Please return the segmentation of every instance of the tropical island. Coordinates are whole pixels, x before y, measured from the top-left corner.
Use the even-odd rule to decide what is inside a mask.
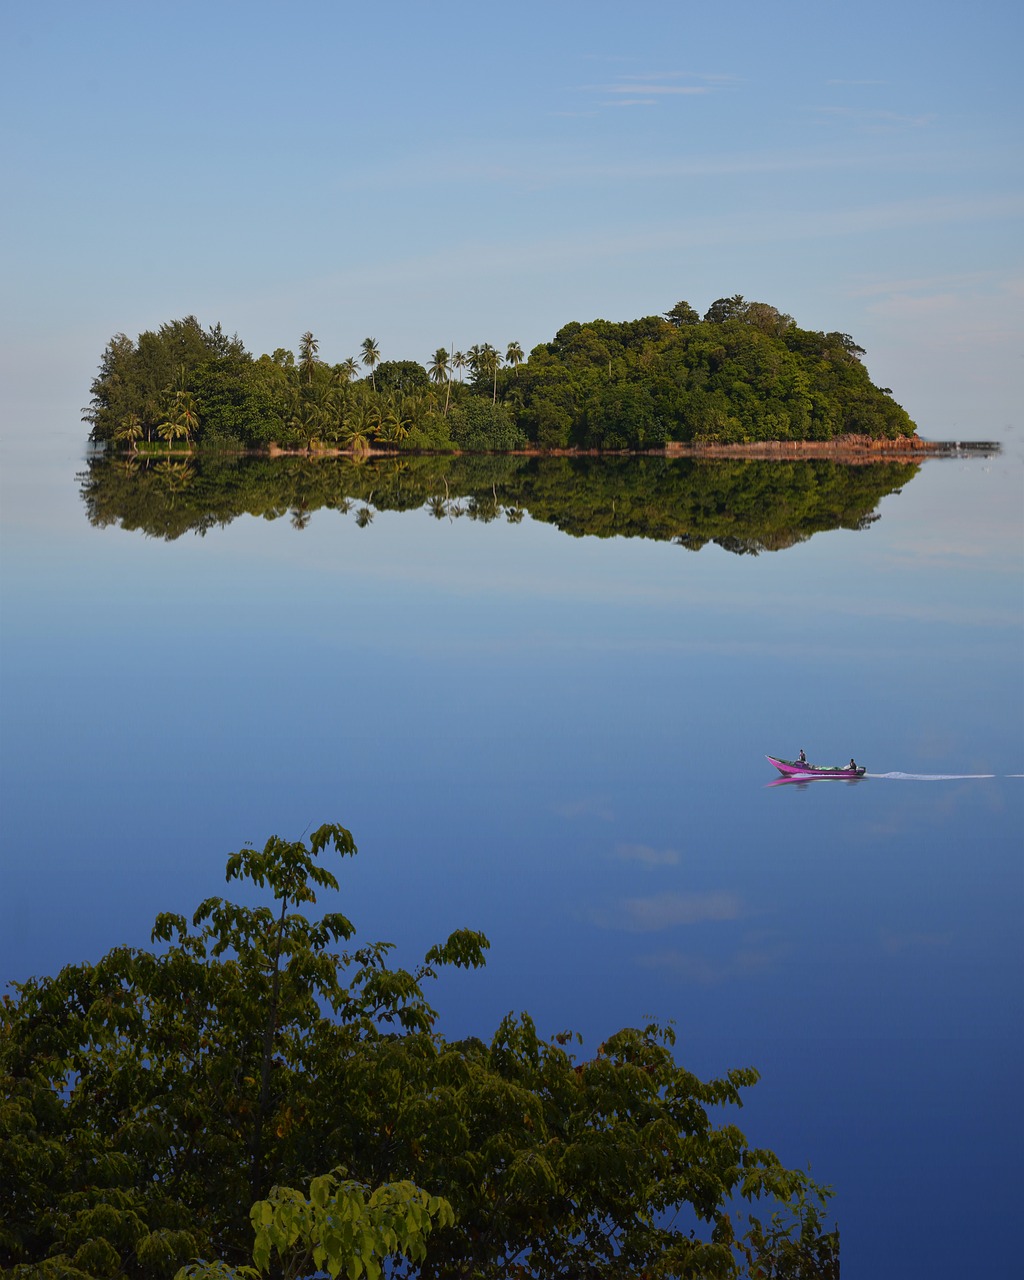
[[[117,333],[105,348],[85,416],[93,443],[134,452],[195,451],[229,454],[414,452],[666,453],[688,448],[724,449],[778,443],[824,451],[850,438],[882,449],[918,443],[914,423],[888,390],[874,386],[862,361],[864,351],[847,333],[804,330],[773,306],[737,295],[716,300],[702,316],[684,300],[665,313],[624,322],[571,322],[526,356],[518,342],[473,345],[465,352],[438,347],[428,365],[409,359],[384,360],[375,339],[365,338],[359,354],[334,363],[322,358],[313,332],[302,334],[297,355],[284,347],[256,358],[218,323],[205,329],[193,315],[131,338]]]

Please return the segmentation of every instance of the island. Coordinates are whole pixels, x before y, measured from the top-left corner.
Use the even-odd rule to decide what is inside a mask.
[[[85,415],[93,445],[135,453],[301,454],[440,453],[672,453],[772,445],[830,453],[854,447],[889,452],[924,446],[908,413],[867,375],[862,348],[846,333],[805,330],[773,306],[736,295],[716,300],[702,316],[685,300],[661,314],[623,322],[571,322],[526,355],[518,343],[474,345],[465,352],[439,347],[426,365],[410,359],[384,360],[376,339],[366,338],[359,353],[335,363],[323,358],[313,332],[302,334],[297,354],[283,348],[255,357],[219,324],[206,328],[192,315],[137,336],[115,335],[105,348]]]

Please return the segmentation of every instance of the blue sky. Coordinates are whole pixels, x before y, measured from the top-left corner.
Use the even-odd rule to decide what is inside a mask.
[[[546,341],[565,321],[658,314],[683,297],[703,311],[717,297],[736,292],[777,305],[807,327],[849,331],[867,350],[867,365],[931,437],[1009,438],[1017,423],[1022,343],[1021,9],[1009,3],[731,3],[527,3],[512,7],[443,3],[158,3],[41,1],[5,7],[2,62],[4,307],[5,434],[41,430],[80,440],[78,412],[105,341],[189,313],[237,332],[255,352],[291,345],[312,328],[327,359],[342,360],[372,334],[386,357],[427,359],[438,345]]]

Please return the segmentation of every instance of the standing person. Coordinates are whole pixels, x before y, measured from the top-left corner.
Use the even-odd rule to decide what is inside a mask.
[[[800,764],[807,764],[807,759],[804,750],[800,749],[799,755],[798,759]]]

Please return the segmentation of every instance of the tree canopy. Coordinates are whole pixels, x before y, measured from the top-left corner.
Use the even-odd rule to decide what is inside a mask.
[[[272,837],[261,850],[247,846],[227,858],[226,876],[264,894],[260,906],[207,897],[190,916],[158,915],[150,950],[118,947],[100,959],[15,985],[0,1007],[0,1276],[80,1280],[159,1280],[188,1265],[196,1275],[301,1274],[302,1257],[357,1277],[391,1256],[394,1274],[436,1279],[627,1277],[838,1276],[838,1234],[824,1225],[825,1191],[746,1138],[724,1114],[758,1078],[750,1068],[704,1082],[676,1062],[671,1030],[654,1025],[619,1030],[585,1057],[570,1032],[543,1038],[527,1014],[508,1015],[489,1039],[446,1040],[425,991],[444,966],[480,967],[489,943],[480,933],[463,928],[432,948],[413,970],[391,967],[389,942],[354,944],[355,926],[341,911],[313,912],[319,895],[339,890],[326,856],[351,857],[357,848],[347,829],[328,823],[305,843]],[[763,1221],[742,1205],[761,1200],[775,1212]]]
[[[170,448],[186,394],[195,416],[184,438],[201,448],[266,450],[271,443],[295,449],[386,447],[401,450],[507,450],[523,448],[650,452],[671,441],[737,443],[770,440],[825,440],[849,433],[884,439],[914,434],[914,423],[886,389],[874,386],[861,359],[865,353],[847,333],[804,330],[778,308],[737,295],[714,301],[702,318],[690,302],[679,301],[664,314],[623,322],[571,322],[525,357],[518,341],[499,348],[488,342],[471,345],[466,354],[439,347],[425,365],[411,359],[383,359],[376,339],[364,339],[359,354],[333,364],[321,357],[319,340],[310,331],[300,336],[298,357],[283,348],[254,360],[237,337],[227,338],[218,324],[205,331],[192,315],[131,339],[116,334],[105,349],[85,415],[95,442],[150,443],[166,424]]]

